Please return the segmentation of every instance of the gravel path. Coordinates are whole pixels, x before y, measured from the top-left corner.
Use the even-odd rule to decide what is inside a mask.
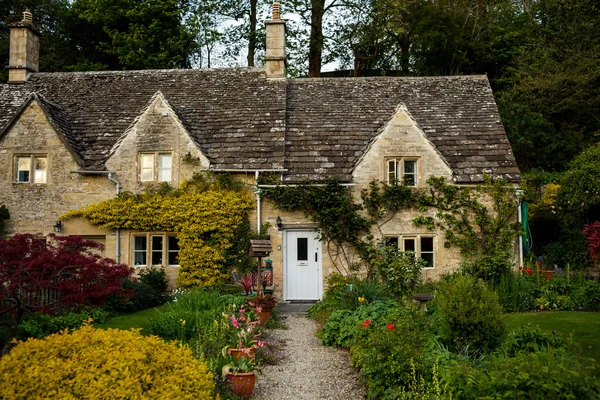
[[[350,366],[350,360],[346,351],[323,346],[319,339],[315,337],[316,323],[302,316],[289,315],[285,322],[290,329],[284,330],[269,330],[269,338],[285,342],[284,357],[277,365],[263,366],[262,373],[258,377],[256,386],[252,398],[256,400],[319,400],[323,399],[334,400],[357,400],[365,398],[365,390],[359,381],[357,372]]]

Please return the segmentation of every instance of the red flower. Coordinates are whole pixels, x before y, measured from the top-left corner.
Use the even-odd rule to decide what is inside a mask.
[[[362,327],[364,328],[371,324],[373,322],[370,320],[366,320],[362,323]]]
[[[522,271],[523,271],[523,266],[519,266],[519,270]]]
[[[528,268],[527,267],[526,272],[530,275],[532,275],[533,271],[532,269]]]
[[[391,331],[394,327],[394,325],[390,323],[390,324],[387,325],[387,329]]]

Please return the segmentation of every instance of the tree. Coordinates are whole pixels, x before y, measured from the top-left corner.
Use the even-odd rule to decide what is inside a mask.
[[[58,236],[51,234],[46,238],[30,234],[18,234],[7,240],[0,240],[0,315],[8,316],[3,324],[8,326],[8,335],[2,351],[4,355],[10,350],[11,342],[16,336],[19,323],[26,312],[56,313],[64,309],[79,309],[86,306],[99,306],[103,304],[107,296],[121,294],[127,297],[128,293],[122,293],[121,284],[124,279],[130,276],[133,270],[123,264],[116,264],[113,259],[104,258],[92,252],[93,249],[101,249],[102,245],[96,242],[84,240],[75,236]]]

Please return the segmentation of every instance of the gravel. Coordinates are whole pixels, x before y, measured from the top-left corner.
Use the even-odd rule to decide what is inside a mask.
[[[284,358],[275,365],[270,365],[262,367],[262,374],[258,376],[257,383],[252,398],[256,400],[318,400],[322,399],[343,400],[365,399],[365,390],[359,379],[357,372],[351,367],[347,351],[323,346],[319,339],[315,337],[316,323],[303,316],[295,315],[289,315],[286,320],[287,330],[270,330],[267,335],[275,340],[285,342]]]

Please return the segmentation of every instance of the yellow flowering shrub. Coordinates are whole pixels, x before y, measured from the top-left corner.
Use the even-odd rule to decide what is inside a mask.
[[[138,330],[125,331],[116,329],[101,330],[87,325],[72,333],[62,332],[40,339],[30,339],[15,346],[10,353],[0,359],[0,399],[32,399],[41,398],[64,399],[140,399],[212,399],[214,388],[213,374],[209,372],[205,363],[198,362],[188,347],[177,347],[174,342],[167,343],[155,336],[142,336]]]
[[[177,281],[178,286],[183,287],[199,286],[203,287],[215,285],[229,276],[221,271],[225,261],[225,253],[232,245],[236,228],[247,218],[248,211],[254,206],[252,200],[245,190],[233,190],[217,186],[205,187],[200,190],[189,183],[184,182],[181,189],[162,193],[146,193],[139,195],[123,193],[119,197],[94,204],[83,209],[69,212],[60,217],[63,219],[79,217],[103,229],[130,229],[144,231],[165,231],[177,233],[180,248],[179,257],[179,271]]]

